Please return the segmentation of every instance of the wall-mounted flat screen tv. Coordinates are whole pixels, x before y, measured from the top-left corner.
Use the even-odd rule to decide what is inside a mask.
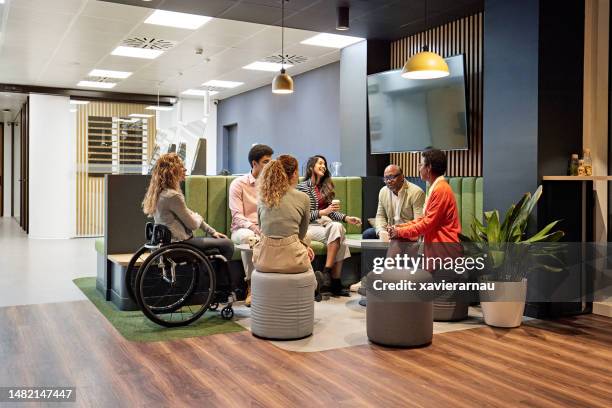
[[[465,64],[463,54],[445,59],[449,67],[450,76],[429,80],[417,80],[401,78],[401,69],[369,75],[367,83],[371,153],[382,153],[420,151],[430,147],[447,150],[462,150],[468,148],[468,135],[466,111],[467,102],[466,95]]]

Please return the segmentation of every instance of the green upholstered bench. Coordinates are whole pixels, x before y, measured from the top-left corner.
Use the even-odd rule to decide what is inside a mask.
[[[188,207],[202,215],[207,222],[218,231],[230,236],[231,217],[228,202],[230,184],[237,176],[188,176],[185,182],[185,191],[186,203]],[[362,181],[360,177],[338,177],[333,179],[335,186],[336,198],[341,200],[342,211],[351,215],[362,216]],[[361,226],[345,224],[348,234],[355,234],[355,237],[361,237]],[[326,253],[326,246],[318,242],[313,242],[312,246],[316,255],[322,255]],[[194,235],[199,236],[204,235],[204,231],[198,230]],[[233,259],[240,259],[240,255],[237,250]],[[354,253],[359,251],[350,250]]]

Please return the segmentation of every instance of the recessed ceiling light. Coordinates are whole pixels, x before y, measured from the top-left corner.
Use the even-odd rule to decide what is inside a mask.
[[[71,105],[85,105],[90,103],[90,101],[81,100],[77,100],[71,99],[70,102]]]
[[[150,59],[154,59],[160,56],[164,51],[151,49],[130,47],[124,46],[119,46],[113,50],[111,54],[113,55],[137,58]]]
[[[150,24],[173,27],[194,30],[198,29],[212,19],[211,17],[163,10],[155,10],[145,21],[146,24]]]
[[[301,42],[301,44],[333,48],[343,48],[350,45],[364,40],[363,38],[348,36],[333,34],[321,33],[316,35]]]
[[[153,105],[145,108],[146,110],[165,111],[171,111],[175,108],[171,106],[161,106]]]
[[[150,118],[154,116],[155,115],[149,114],[141,114],[133,113],[128,115],[130,116],[128,117],[139,118]]]
[[[95,69],[90,72],[89,72],[88,76],[97,77],[103,77],[123,79],[127,78],[132,75],[132,72],[117,71],[109,70]]]
[[[210,91],[198,89],[189,89],[182,92],[181,93],[185,95],[198,96],[206,96],[206,92],[210,96],[212,96],[217,94],[220,92],[214,91]]]
[[[80,81],[77,85],[78,86],[84,87],[99,88],[108,89],[112,88],[116,86],[116,83],[108,82],[85,81],[84,81]]]
[[[244,84],[243,82],[230,81],[216,80],[211,80],[202,84],[203,86],[207,86],[221,88],[234,88],[240,86]]]
[[[279,71],[283,66],[283,64],[268,62],[257,61],[242,67],[243,69],[254,70],[266,71],[273,72]],[[287,69],[293,66],[292,64],[284,64],[284,68]]]

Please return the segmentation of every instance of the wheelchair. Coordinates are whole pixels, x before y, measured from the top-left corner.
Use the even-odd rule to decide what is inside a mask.
[[[169,327],[185,326],[197,320],[208,310],[217,310],[220,304],[226,303],[219,313],[223,319],[228,320],[234,317],[233,302],[237,300],[236,293],[231,287],[231,280],[228,273],[226,277],[217,272],[229,261],[215,247],[204,250],[186,242],[171,242],[171,231],[166,227],[159,224],[147,223],[145,230],[146,242],[133,256],[128,265],[125,276],[125,283],[130,298],[138,304],[144,315],[152,321],[162,326]],[[139,268],[135,267],[139,261],[143,261]]]

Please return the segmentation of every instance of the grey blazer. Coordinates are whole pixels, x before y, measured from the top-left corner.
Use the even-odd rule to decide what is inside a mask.
[[[192,238],[194,230],[200,228],[210,235],[214,234],[216,230],[207,224],[200,215],[187,208],[182,192],[171,189],[166,189],[161,192],[158,198],[154,219],[155,223],[165,225],[172,232],[172,241],[182,241]]]

